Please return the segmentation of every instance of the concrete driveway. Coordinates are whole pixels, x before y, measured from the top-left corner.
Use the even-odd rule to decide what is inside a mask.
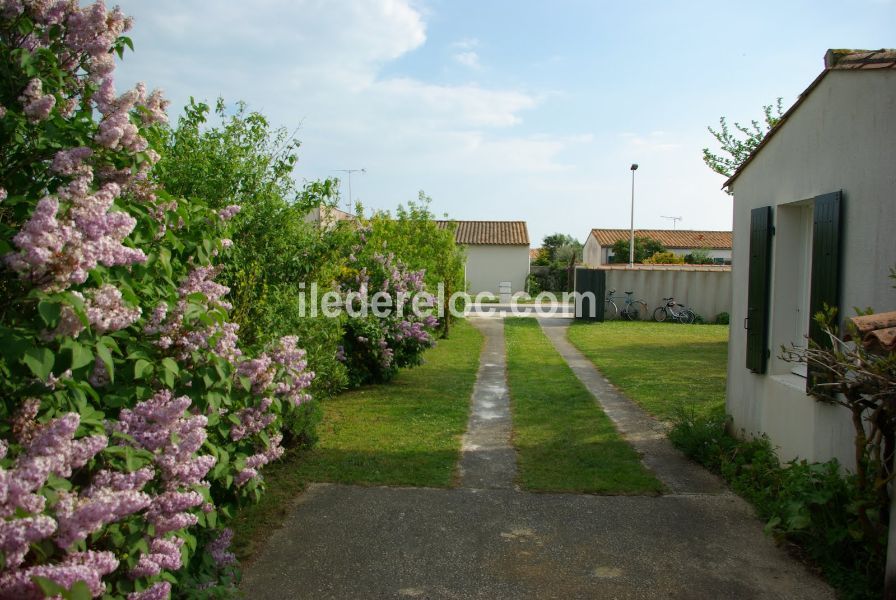
[[[608,405],[608,415],[628,421],[620,430],[642,454],[644,462],[665,483],[669,493],[657,497],[530,493],[516,488],[507,391],[504,376],[503,320],[472,319],[487,337],[459,469],[459,487],[452,489],[396,488],[314,484],[301,496],[281,529],[273,533],[264,551],[246,570],[242,590],[248,598],[457,598],[507,599],[530,598],[684,599],[767,598],[821,600],[835,597],[831,589],[767,538],[749,506],[701,468],[682,460],[647,416]],[[556,345],[563,331],[545,328]],[[587,365],[579,364],[575,373],[587,379]]]

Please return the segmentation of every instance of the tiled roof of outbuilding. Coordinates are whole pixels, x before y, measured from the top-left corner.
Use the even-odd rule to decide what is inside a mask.
[[[455,239],[458,244],[473,245],[530,245],[526,221],[436,221],[441,228],[447,227],[449,223],[456,223]]]
[[[667,248],[682,249],[692,249],[701,248],[722,250],[732,248],[732,231],[667,230],[635,230],[635,236],[648,237],[658,240]],[[596,238],[601,247],[611,246],[619,240],[628,240],[630,236],[630,229],[592,229],[591,235]]]

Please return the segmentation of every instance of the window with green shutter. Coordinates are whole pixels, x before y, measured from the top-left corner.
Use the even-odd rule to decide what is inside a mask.
[[[772,223],[772,208],[767,206],[751,210],[750,241],[750,254],[748,284],[748,310],[744,325],[747,331],[746,367],[755,373],[766,373],[769,353],[768,347],[769,339],[769,311]]]

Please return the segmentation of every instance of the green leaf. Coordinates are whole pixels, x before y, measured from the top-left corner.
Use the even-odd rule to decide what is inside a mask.
[[[38,311],[48,328],[56,326],[60,317],[61,311],[61,307],[59,304],[43,300],[38,303]]]
[[[64,588],[48,578],[39,576],[33,576],[31,579],[41,590],[45,597],[51,597],[60,595],[66,590]]]
[[[169,371],[175,375],[179,374],[180,370],[179,366],[175,360],[169,357],[165,357],[167,358],[163,358],[162,363],[165,369]]]
[[[79,580],[73,584],[68,593],[63,594],[64,597],[70,600],[91,600],[93,596],[86,582]]]
[[[94,356],[91,350],[85,345],[74,340],[69,339],[62,343],[60,347],[70,355],[71,361],[70,368],[75,370],[90,364],[94,363]]]
[[[107,346],[101,342],[96,345],[96,352],[105,366],[111,382],[114,382],[114,364],[111,352]]]
[[[147,360],[143,359],[139,359],[135,362],[134,369],[134,379],[149,379],[154,371],[154,366]]]
[[[22,360],[41,381],[46,381],[52,370],[55,360],[53,352],[46,348],[32,348],[27,349]]]

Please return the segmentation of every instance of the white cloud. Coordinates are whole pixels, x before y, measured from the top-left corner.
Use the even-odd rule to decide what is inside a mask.
[[[204,0],[119,0],[124,11],[135,16],[135,53],[127,56],[119,72],[120,88],[140,80],[167,90],[175,113],[191,96],[212,101],[221,94],[227,101],[245,100],[277,125],[300,128],[297,135],[303,142],[296,174],[299,180],[341,175],[336,169],[367,167],[367,173],[353,181],[353,192],[370,206],[385,208],[414,197],[421,187],[435,198],[437,212],[447,211],[459,218],[528,219],[533,237],[568,227],[569,214],[579,214],[582,227],[609,226],[626,216],[627,160],[644,160],[644,205],[652,176],[649,152],[669,152],[679,143],[672,134],[658,132],[596,138],[591,133],[575,131],[535,135],[521,125],[541,107],[562,97],[563,90],[537,90],[472,83],[456,84],[389,73],[385,68],[427,43],[426,7],[399,0],[346,0],[337,4],[323,0],[260,0],[254,3]],[[479,40],[469,37],[450,44],[443,59],[479,66]],[[663,189],[687,189],[683,176],[672,171],[663,177]]]
[[[474,51],[465,51],[454,54],[454,59],[460,64],[469,68],[476,69],[482,68],[481,67],[478,54]]]

